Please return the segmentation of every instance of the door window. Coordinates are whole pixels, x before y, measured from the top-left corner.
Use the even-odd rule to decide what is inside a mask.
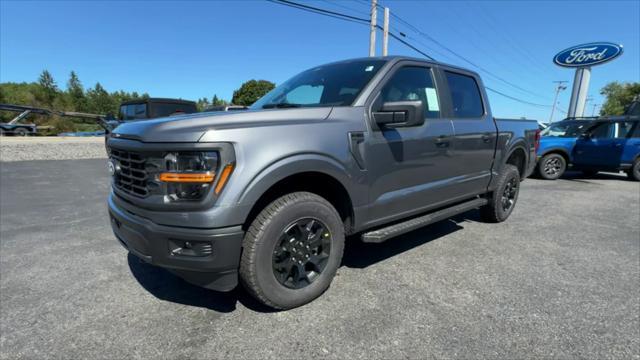
[[[430,69],[429,68],[413,66],[408,66],[400,68],[385,85],[381,91],[381,102],[410,101],[420,101],[424,104],[425,118],[436,118],[440,117],[440,110],[438,96]]]
[[[611,123],[601,123],[592,128],[589,132],[590,138],[595,139],[606,139],[611,137]]]
[[[484,114],[484,110],[481,95],[476,81],[473,77],[446,71],[445,73],[449,87],[453,110],[453,116],[457,118],[465,118],[482,117]]]
[[[631,131],[633,127],[633,122],[627,121],[622,121],[620,122],[616,122],[614,128],[614,137],[620,139],[622,139],[627,138]]]

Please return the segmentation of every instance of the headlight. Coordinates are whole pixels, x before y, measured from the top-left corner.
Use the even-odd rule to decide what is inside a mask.
[[[166,184],[166,195],[170,201],[194,201],[201,200],[209,191],[213,185],[216,179],[216,174],[219,164],[219,157],[217,152],[179,152],[175,153],[168,153],[164,158],[164,171],[158,174],[158,180]]]

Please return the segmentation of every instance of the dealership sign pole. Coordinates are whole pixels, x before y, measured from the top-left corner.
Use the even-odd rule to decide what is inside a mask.
[[[623,51],[622,45],[605,42],[598,42],[575,46],[564,50],[557,54],[554,58],[554,63],[563,67],[576,68],[570,103],[568,113],[568,117],[582,117],[584,113],[588,91],[591,74],[591,66],[598,65],[607,62],[621,55]]]

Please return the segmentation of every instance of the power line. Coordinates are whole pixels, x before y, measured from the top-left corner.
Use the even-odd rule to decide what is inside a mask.
[[[302,10],[339,19],[369,26],[369,20],[320,8],[294,2],[287,0],[266,0],[278,4],[288,6]],[[485,89],[515,101],[532,106],[543,107],[550,107],[549,105],[539,104],[520,99],[503,93],[501,92],[485,86]],[[406,46],[421,54],[431,60],[435,60],[434,58],[420,50],[408,42],[402,39],[397,35],[389,31],[389,35]],[[407,36],[399,31],[398,32],[402,36]],[[382,27],[378,25],[377,28],[381,29]]]
[[[515,101],[529,105],[539,107],[543,107],[547,108],[551,106],[550,105],[542,104],[535,103],[527,101],[508,95],[496,90],[489,87],[485,86],[485,89]]]
[[[471,65],[490,76],[504,83],[529,94],[532,95],[543,98],[547,97],[535,93],[521,87],[503,78],[480,66],[463,56],[454,51],[431,36],[423,32],[418,28],[405,20],[393,12],[390,14],[399,21],[404,24],[418,34],[422,36],[431,41],[455,56],[460,59]]]
[[[287,0],[266,0],[278,4],[288,6],[302,10],[343,20],[366,25],[369,25],[369,19],[362,18],[341,13],[299,3]],[[390,31],[389,35],[406,46],[426,57],[431,60],[435,59],[414,46]],[[383,28],[379,25],[377,25],[378,30]]]
[[[363,23],[368,24],[369,20],[367,19],[349,15],[320,8],[315,7],[286,0],[266,0],[274,3],[287,6],[314,13],[336,18],[343,20],[350,21],[358,23]]]
[[[346,10],[352,11],[356,13],[361,14],[368,16],[370,15],[368,12],[350,7],[343,4],[344,2],[335,1],[323,0],[319,0],[329,4],[339,7]]]

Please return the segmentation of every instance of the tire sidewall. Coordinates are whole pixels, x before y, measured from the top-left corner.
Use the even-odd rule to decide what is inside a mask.
[[[638,159],[636,159],[630,171],[630,174],[633,179],[637,181],[640,181],[640,158]]]
[[[334,209],[329,205],[319,201],[307,200],[294,203],[280,209],[271,217],[271,221],[266,225],[258,240],[255,263],[257,282],[265,296],[272,302],[284,308],[289,308],[299,306],[313,300],[328,288],[340,264],[344,247],[344,231],[342,222]],[[293,222],[303,218],[314,218],[322,222],[329,230],[332,240],[328,263],[323,271],[312,283],[301,289],[290,289],[279,283],[273,273],[272,262],[273,251],[284,229]]]
[[[540,161],[538,167],[538,171],[540,176],[544,179],[551,180],[555,180],[561,177],[565,172],[567,167],[567,163],[563,156],[559,154],[554,153],[550,154],[544,156]],[[562,167],[558,173],[554,175],[550,175],[544,172],[544,167],[546,162],[557,157],[562,165]]]
[[[513,211],[516,205],[519,196],[520,186],[520,179],[518,169],[512,166],[507,166],[505,170],[504,176],[498,187],[494,193],[493,202],[498,221],[503,221],[507,219]],[[506,186],[508,182],[515,178],[517,183],[515,198],[514,196],[514,202],[509,210],[505,211],[502,206],[501,198]]]

